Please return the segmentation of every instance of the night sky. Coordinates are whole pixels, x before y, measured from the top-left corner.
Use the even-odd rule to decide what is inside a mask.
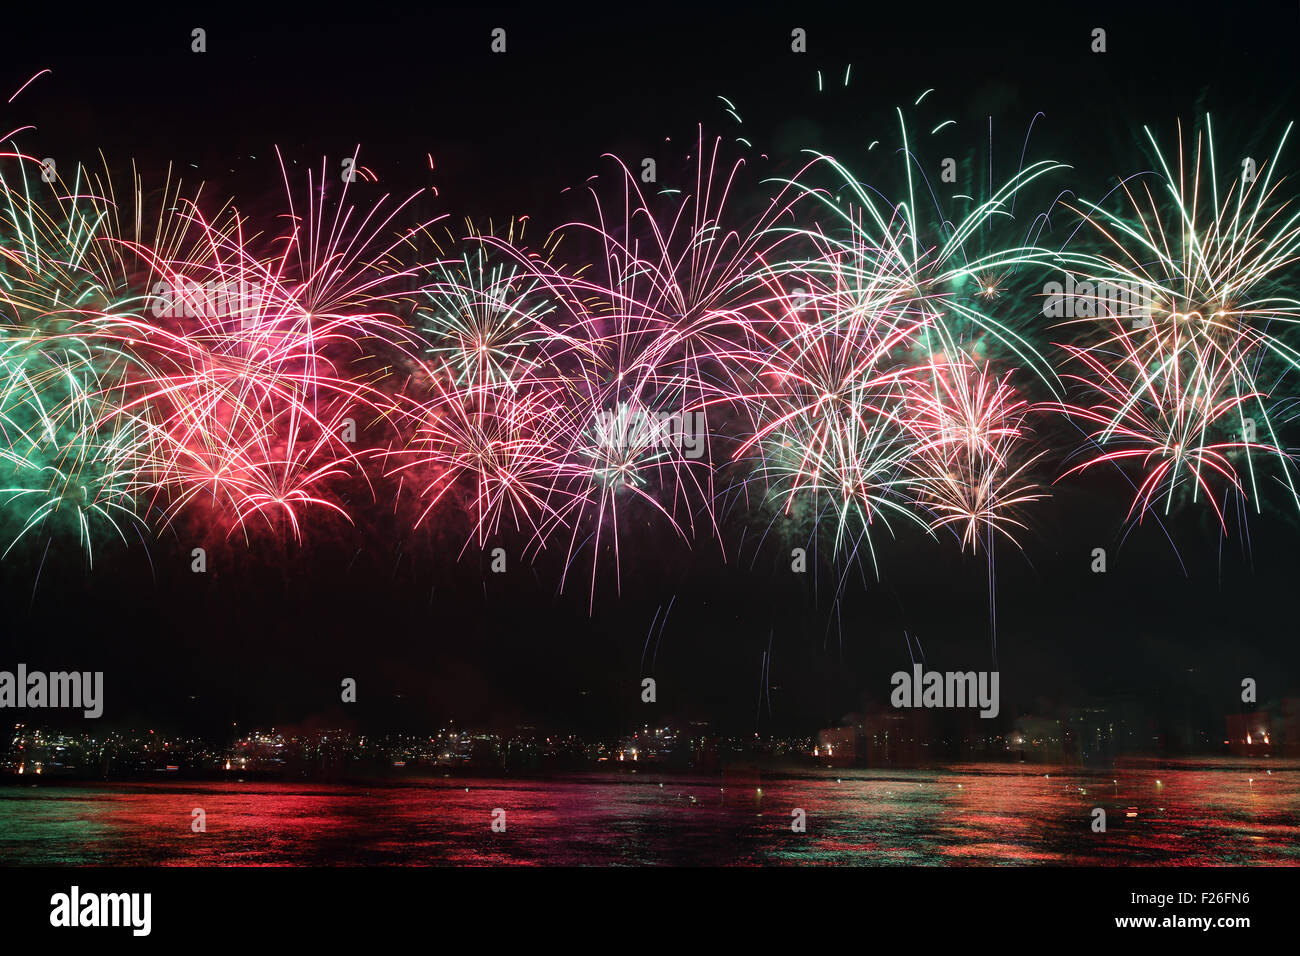
[[[1295,6],[1243,4],[1211,14],[1173,4],[1136,14],[1123,4],[970,6],[963,14],[860,3],[852,14],[815,4],[773,15],[744,4],[708,13],[695,5],[616,4],[564,12],[463,7],[390,18],[322,7],[310,15],[185,12],[159,16],[7,14],[3,87],[12,92],[39,69],[52,69],[5,110],[5,123],[36,126],[21,142],[30,153],[98,165],[97,151],[158,181],[169,163],[213,199],[234,196],[244,212],[272,215],[284,200],[274,146],[300,168],[353,153],[381,179],[356,185],[358,201],[436,186],[420,213],[459,221],[529,215],[539,233],[589,211],[575,187],[610,166],[601,154],[663,156],[668,171],[697,135],[738,135],[718,96],[734,102],[756,158],[747,182],[793,173],[806,147],[833,152],[868,181],[895,157],[865,148],[896,133],[894,111],[932,87],[926,115],[956,118],[972,140],[992,122],[997,169],[1013,165],[1037,111],[1030,153],[1072,165],[1061,181],[1097,193],[1117,175],[1147,168],[1141,125],[1166,133],[1210,109],[1221,142],[1273,143],[1296,113],[1294,38],[1300,15]],[[88,574],[77,555],[45,562],[19,553],[0,563],[5,614],[2,666],[106,671],[106,723],[214,732],[230,725],[348,721],[364,730],[428,729],[445,721],[509,727],[522,722],[595,733],[668,718],[704,718],[735,732],[812,732],[852,712],[887,707],[890,673],[910,665],[906,634],[919,639],[931,668],[992,669],[985,561],[905,531],[881,542],[881,579],[851,584],[837,603],[831,581],[792,575],[780,549],[736,548],[738,519],[725,531],[726,563],[718,544],[701,538],[692,549],[662,533],[625,539],[621,597],[603,574],[591,613],[583,574],[558,596],[558,555],[493,576],[477,547],[450,533],[410,532],[381,507],[355,528],[322,528],[301,548],[260,540],[223,546],[188,526],[143,546],[107,548]],[[1259,678],[1261,701],[1300,694],[1294,606],[1300,521],[1272,507],[1250,517],[1249,544],[1222,542],[1202,512],[1177,516],[1163,529],[1148,521],[1124,540],[1125,485],[1101,474],[1064,482],[1030,512],[1024,553],[997,551],[998,652],[1004,715],[1131,698],[1172,719],[1234,711],[1242,676]],[[345,712],[338,703],[341,678],[357,678],[359,703]],[[209,546],[209,574],[189,572],[189,547]],[[641,677],[658,679],[659,704],[639,703]],[[1092,27],[1108,29],[1109,53],[1088,52]],[[507,28],[508,54],[489,53],[489,30]],[[790,29],[808,30],[809,53],[790,53]],[[1109,573],[1090,573],[1092,548],[1108,549]],[[189,53],[191,28],[206,28],[208,53]],[[771,650],[770,689],[761,682],[763,654]]]

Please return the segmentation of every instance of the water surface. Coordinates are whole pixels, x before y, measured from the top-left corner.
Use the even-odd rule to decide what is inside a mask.
[[[91,865],[699,865],[819,864],[898,865],[1002,864],[1181,865],[1300,864],[1300,762],[1253,759],[1149,763],[1108,771],[1015,764],[976,764],[926,770],[818,770],[796,775],[735,778],[639,773],[578,774],[542,779],[447,777],[369,786],[224,781],[0,787],[0,863]],[[1092,833],[1092,810],[1106,810],[1107,833]],[[505,809],[506,832],[492,833],[490,822],[495,809]],[[205,810],[207,832],[192,832],[193,809]],[[794,809],[806,813],[807,832],[791,831]]]

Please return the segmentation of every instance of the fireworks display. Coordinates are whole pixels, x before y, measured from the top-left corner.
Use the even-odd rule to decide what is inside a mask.
[[[658,534],[735,553],[737,523],[774,548],[811,544],[838,568],[879,572],[888,538],[908,526],[937,546],[985,554],[991,569],[996,541],[1024,549],[1054,485],[1112,469],[1130,482],[1132,498],[1116,504],[1116,523],[1205,508],[1225,536],[1265,501],[1300,512],[1290,429],[1297,365],[1295,277],[1300,221],[1279,163],[1287,136],[1260,162],[1219,163],[1210,118],[1179,134],[1173,154],[1148,132],[1156,169],[1122,177],[1100,203],[1083,199],[1061,162],[1033,161],[952,200],[940,198],[938,161],[924,156],[899,109],[896,178],[864,182],[847,161],[815,153],[793,177],[762,179],[727,142],[698,128],[681,178],[661,185],[631,159],[617,159],[568,197],[575,218],[545,230],[524,213],[503,226],[419,220],[416,199],[353,202],[348,182],[380,178],[352,157],[354,177],[295,171],[283,159],[284,214],[262,220],[168,179],[157,194],[138,176],[78,167],[65,179],[21,151],[22,129],[0,159],[0,509],[5,561],[42,560],[51,547],[80,551],[91,566],[111,539],[157,547],[161,531],[189,522],[250,542],[265,534],[293,544],[320,528],[407,500],[410,524],[468,527],[463,546],[563,555],[559,589],[580,578],[593,599],[605,575],[620,587],[622,555]]]
[[[655,897],[632,914],[617,880],[549,895],[429,892],[455,867],[884,867],[940,874],[877,893],[880,928],[999,942],[994,911],[1047,940],[1096,928],[1247,928],[1272,897],[1247,868],[1300,864],[1300,650],[1288,610],[1300,530],[1300,203],[1293,7],[1265,4],[1211,19],[1171,5],[645,5],[607,3],[288,10],[6,10],[11,46],[0,99],[0,559],[8,651],[0,663],[0,861],[22,868],[6,928],[125,930],[125,917],[192,940],[196,926],[295,941],[429,922],[439,901],[458,925],[554,936],[564,911],[582,929],[675,922]],[[773,924],[716,894],[676,895],[726,933]],[[813,934],[834,923],[862,938],[861,891],[814,902]],[[1233,880],[1158,880],[1159,869],[1225,865]],[[1026,871],[1011,881],[944,876],[974,866]],[[1089,868],[1061,892],[1038,871]]]

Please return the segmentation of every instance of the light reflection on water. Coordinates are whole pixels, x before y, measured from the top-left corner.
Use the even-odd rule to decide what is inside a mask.
[[[640,773],[571,775],[545,779],[447,777],[376,786],[275,783],[108,783],[94,786],[0,787],[0,863],[102,865],[314,865],[413,864],[524,865],[745,864],[990,865],[994,864],[1189,865],[1300,864],[1300,761],[1208,760],[1125,766],[1111,770],[999,764],[960,765],[936,770],[819,770],[797,775],[721,778]],[[206,810],[207,833],[191,832],[191,811]],[[1091,832],[1094,807],[1106,810],[1107,833]],[[506,833],[490,831],[492,810],[506,810]],[[807,813],[807,833],[790,829],[795,807]]]

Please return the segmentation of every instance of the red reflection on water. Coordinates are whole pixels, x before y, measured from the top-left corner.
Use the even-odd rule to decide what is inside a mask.
[[[988,764],[929,770],[826,771],[723,786],[717,778],[596,774],[540,780],[431,779],[392,786],[295,785],[278,783],[144,784],[0,789],[0,862],[138,865],[490,865],[787,864],[958,865],[1028,864],[1300,864],[1300,763],[1218,761],[1131,765],[1105,771]],[[1092,832],[1093,808],[1106,810],[1106,833]],[[194,808],[205,810],[207,832],[191,832]],[[794,809],[805,811],[806,833],[791,830]],[[493,811],[505,810],[506,832],[492,832]]]

